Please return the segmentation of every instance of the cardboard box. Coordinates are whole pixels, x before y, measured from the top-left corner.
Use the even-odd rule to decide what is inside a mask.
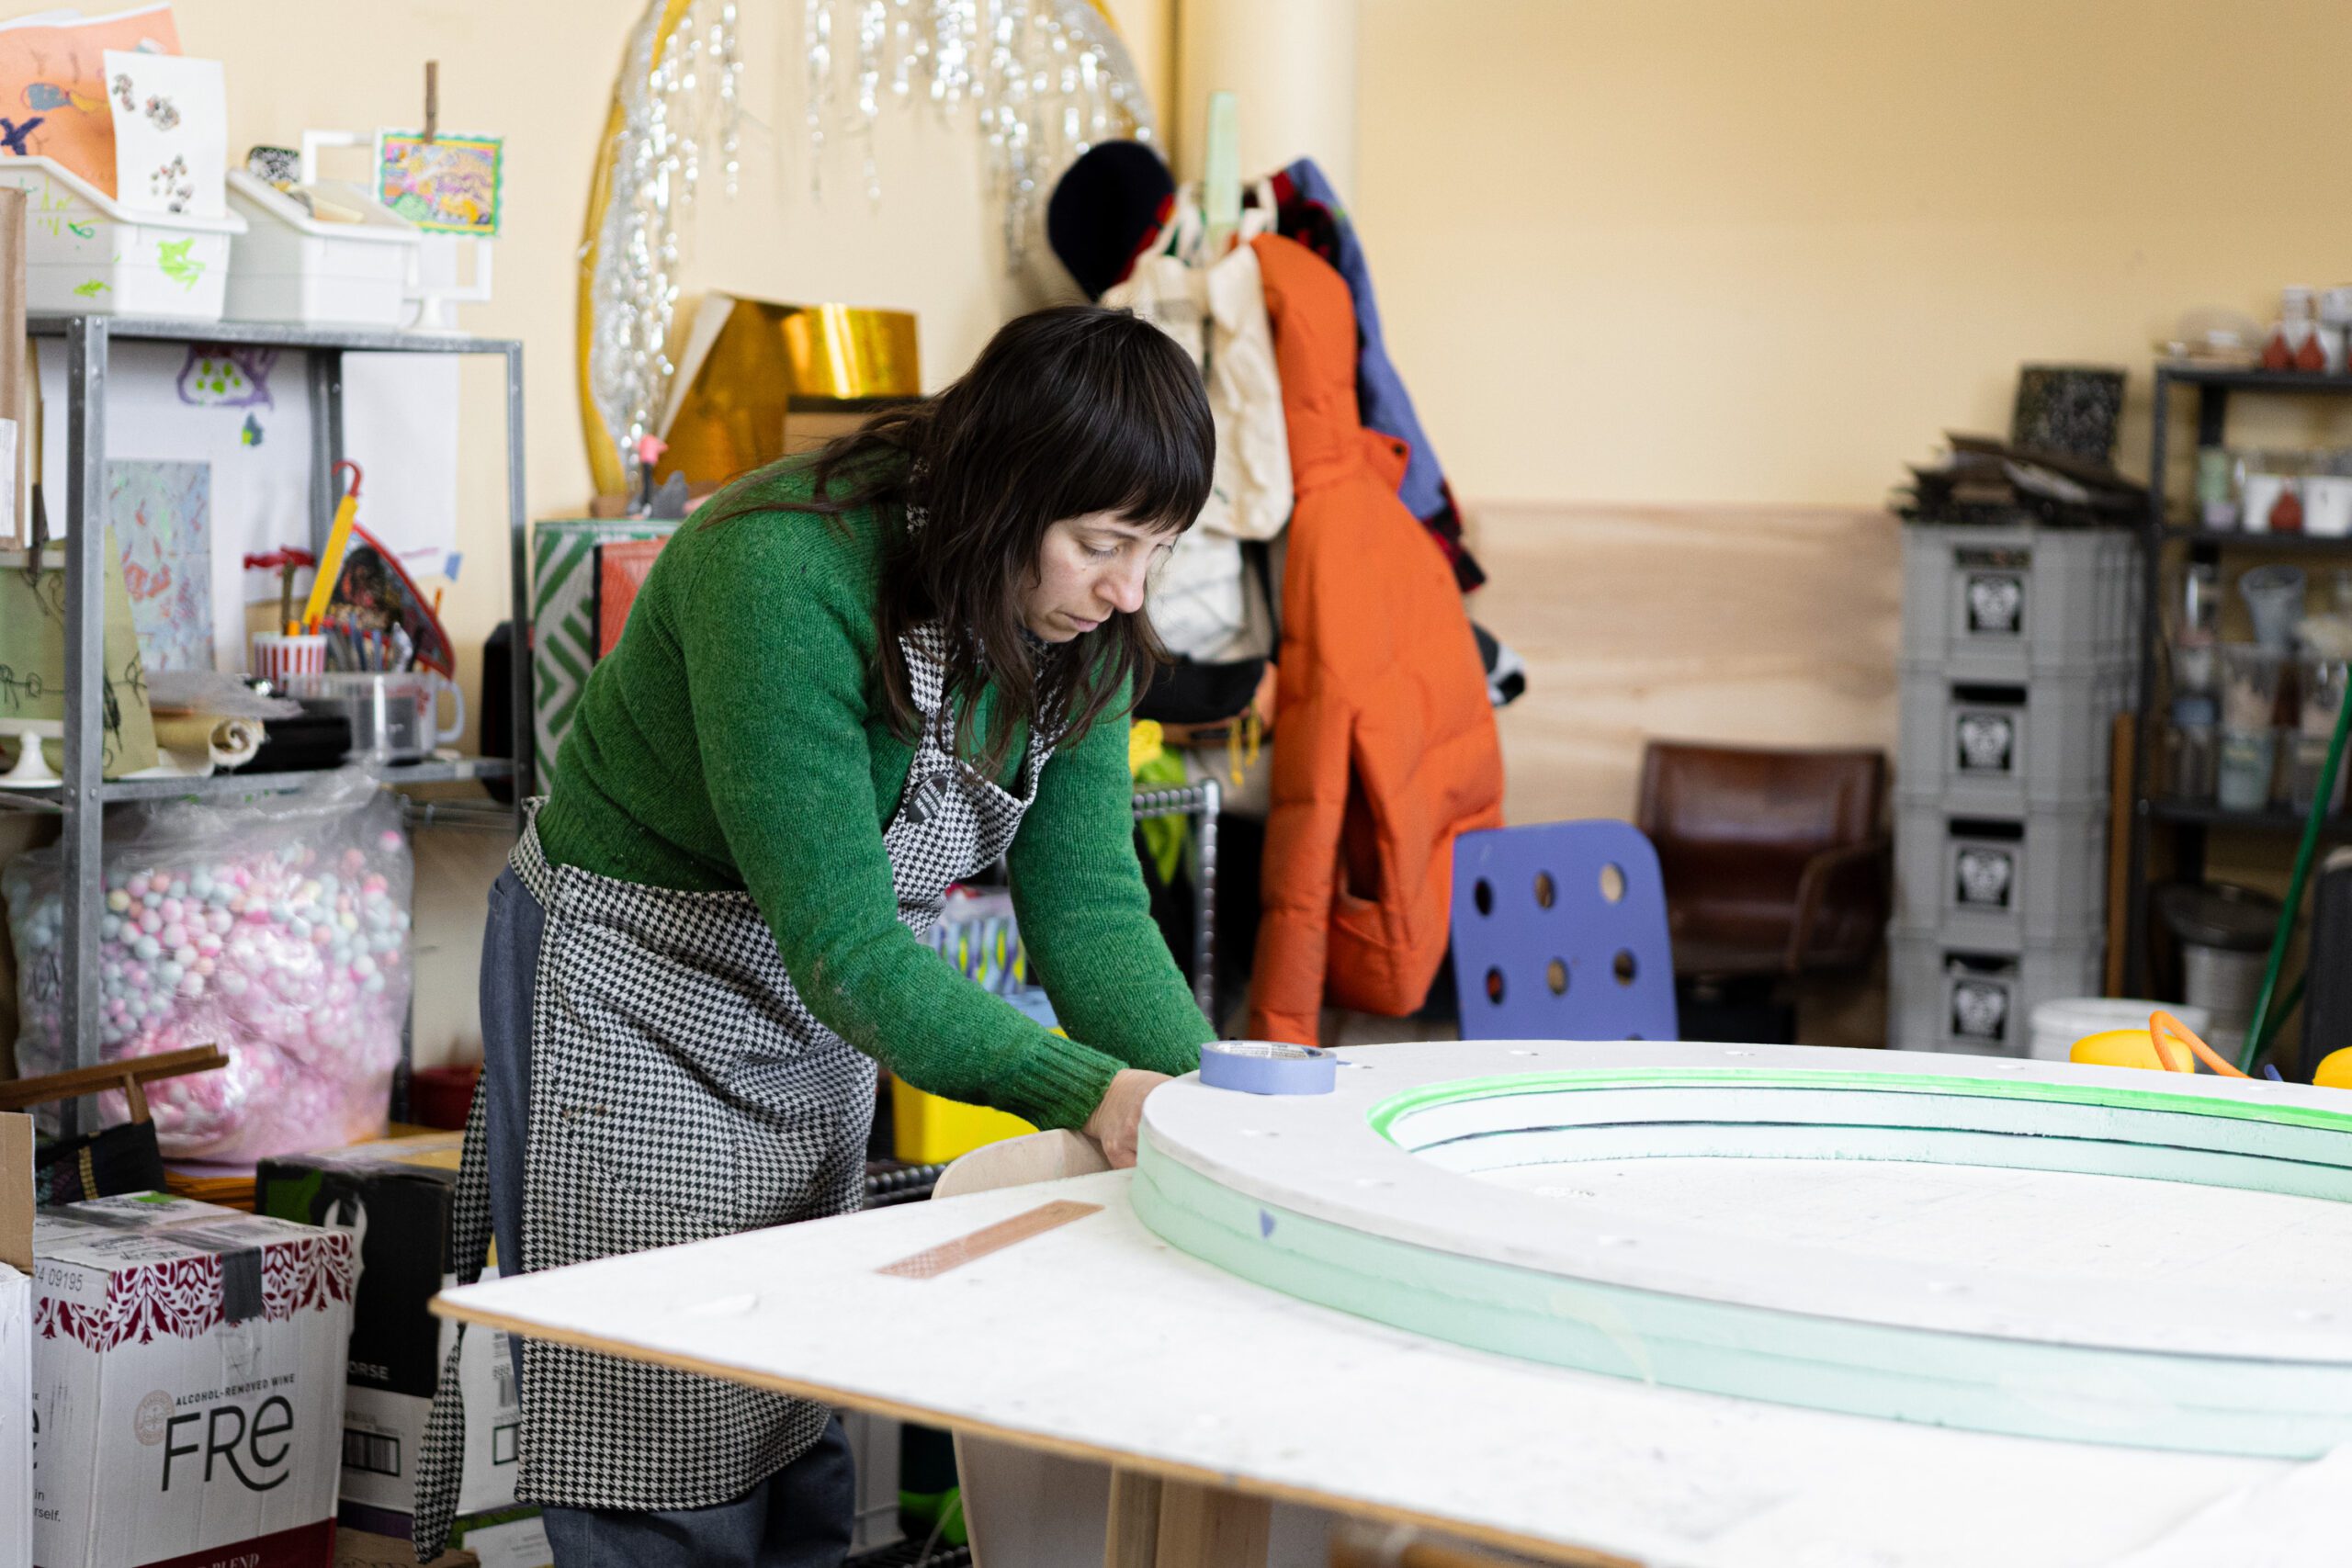
[[[537,1507],[520,1507],[490,1514],[460,1517],[453,1525],[451,1548],[464,1551],[483,1568],[552,1568],[553,1560],[543,1520]]]
[[[32,1319],[33,1135],[31,1117],[19,1113],[0,1113],[0,1568],[28,1568],[32,1561]]]
[[[410,1534],[415,1469],[441,1367],[457,1325],[430,1314],[429,1301],[454,1280],[450,1247],[451,1216],[462,1134],[446,1133],[263,1161],[256,1175],[256,1211],[286,1221],[350,1226],[357,1233],[363,1268],[354,1309],[343,1429],[340,1517],[346,1526],[404,1539]],[[487,1565],[496,1557],[494,1525],[469,1523],[469,1517],[514,1509],[520,1414],[506,1335],[479,1328],[468,1334],[459,1367],[466,1411],[464,1462],[458,1505],[460,1532]]]
[[[345,1361],[359,1263],[353,1235],[155,1194],[96,1200],[43,1213],[34,1224],[34,1555],[45,1568],[330,1568]]]

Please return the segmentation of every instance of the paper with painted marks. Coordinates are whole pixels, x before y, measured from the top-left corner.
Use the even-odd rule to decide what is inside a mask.
[[[66,593],[65,550],[55,547],[43,552],[41,571],[28,573],[26,552],[0,553],[0,717],[59,720],[64,716]],[[101,767],[109,779],[154,767],[158,758],[141,657],[125,584],[119,547],[105,553]],[[56,742],[51,741],[52,765],[62,761]]]
[[[149,671],[215,669],[209,465],[202,462],[108,461],[110,513],[122,551],[125,583],[145,666]]]
[[[167,343],[119,341],[111,345],[107,396],[107,446],[109,460],[206,465],[209,470],[209,603],[225,611],[213,616],[214,668],[243,670],[243,616],[224,608],[277,597],[276,573],[243,573],[241,558],[288,546],[310,547],[310,416],[303,356],[262,347],[201,348]],[[51,533],[59,537],[68,534],[66,348],[58,339],[36,339],[34,345],[42,412],[40,459]]]
[[[220,62],[110,50],[104,54],[108,107],[113,122],[117,199],[124,206],[152,211],[212,217],[225,216],[226,118],[224,77]]]
[[[107,85],[106,57],[108,51],[142,51],[175,57],[180,45],[168,0],[86,20],[53,10],[0,25],[0,150],[9,155],[49,156],[107,195],[117,194],[114,124]]]
[[[379,130],[376,147],[379,201],[423,230],[493,238],[499,231],[503,177],[503,140],[495,137],[441,134],[428,141],[421,131]]]
[[[209,464],[213,540],[210,600],[217,608],[277,600],[277,574],[242,571],[243,556],[311,545],[311,421],[306,355],[254,344],[204,347],[122,339],[111,344],[107,400],[108,457]],[[455,547],[459,368],[448,356],[354,353],[345,357],[345,450],[366,472],[361,518],[412,574],[436,574]],[[58,339],[33,343],[42,412],[39,454],[51,536],[66,536],[66,349]],[[215,614],[216,668],[243,669],[241,615]],[[503,456],[503,444],[492,431],[491,450]]]
[[[881,1274],[914,1280],[926,1280],[949,1271],[1039,1235],[1102,1211],[1101,1205],[1064,1200],[1049,1202],[955,1240],[924,1250],[876,1270]]]

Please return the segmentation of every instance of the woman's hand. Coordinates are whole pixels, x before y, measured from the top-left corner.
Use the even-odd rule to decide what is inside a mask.
[[[1136,1165],[1141,1110],[1148,1096],[1161,1084],[1170,1081],[1167,1075],[1133,1068],[1118,1071],[1099,1105],[1083,1127],[1084,1134],[1099,1144],[1114,1169],[1127,1168]]]

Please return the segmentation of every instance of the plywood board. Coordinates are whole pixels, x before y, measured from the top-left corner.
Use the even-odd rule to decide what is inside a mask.
[[[2237,1492],[2294,1474],[2286,1463],[2030,1441],[1886,1423],[1666,1391],[1469,1352],[1278,1296],[1171,1250],[1136,1222],[1126,1199],[1130,1174],[1111,1173],[797,1225],[472,1287],[442,1297],[442,1310],[470,1319],[1159,1474],[1527,1549],[1600,1551],[1679,1568],[1769,1568],[1866,1561],[1877,1568],[2019,1568],[2106,1561],[2154,1543]],[[880,1276],[879,1266],[1059,1199],[1103,1204],[1103,1211],[929,1282]],[[2315,1506],[2352,1530],[2352,1502]]]
[[[1472,541],[1490,581],[1468,601],[1471,615],[1528,661],[1527,694],[1498,715],[1506,767],[1505,811],[1513,824],[1633,815],[1643,743],[1653,737],[1771,746],[1894,746],[1896,730],[1895,662],[1900,624],[1900,552],[1895,520],[1877,508],[1649,505],[1487,501],[1467,506]],[[1884,1043],[1885,993],[1883,972],[1858,978],[1813,978],[1797,987],[1799,1038],[1807,1043],[1872,1047]]]
[[[1520,652],[1528,664],[1528,694],[1498,716],[1506,760],[1506,811],[1513,823],[1633,814],[1642,745],[1652,737],[1781,746],[1893,746],[1896,729],[1895,660],[1900,622],[1899,524],[1880,509],[1623,505],[1487,502],[1470,507],[1474,544],[1490,580],[1468,603],[1472,616]]]

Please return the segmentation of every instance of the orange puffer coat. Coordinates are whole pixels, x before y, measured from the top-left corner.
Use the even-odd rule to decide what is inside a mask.
[[[1258,941],[1250,1026],[1254,1037],[1314,1043],[1322,1002],[1396,1016],[1420,1005],[1448,947],[1453,841],[1459,832],[1501,823],[1502,769],[1498,734],[1474,635],[1446,560],[1396,495],[1407,456],[1403,444],[1361,427],[1356,392],[1357,332],[1351,299],[1341,276],[1303,246],[1274,235],[1255,239],[1280,374],[1295,493],[1284,568],[1272,799],[1262,871],[1264,914]]]

